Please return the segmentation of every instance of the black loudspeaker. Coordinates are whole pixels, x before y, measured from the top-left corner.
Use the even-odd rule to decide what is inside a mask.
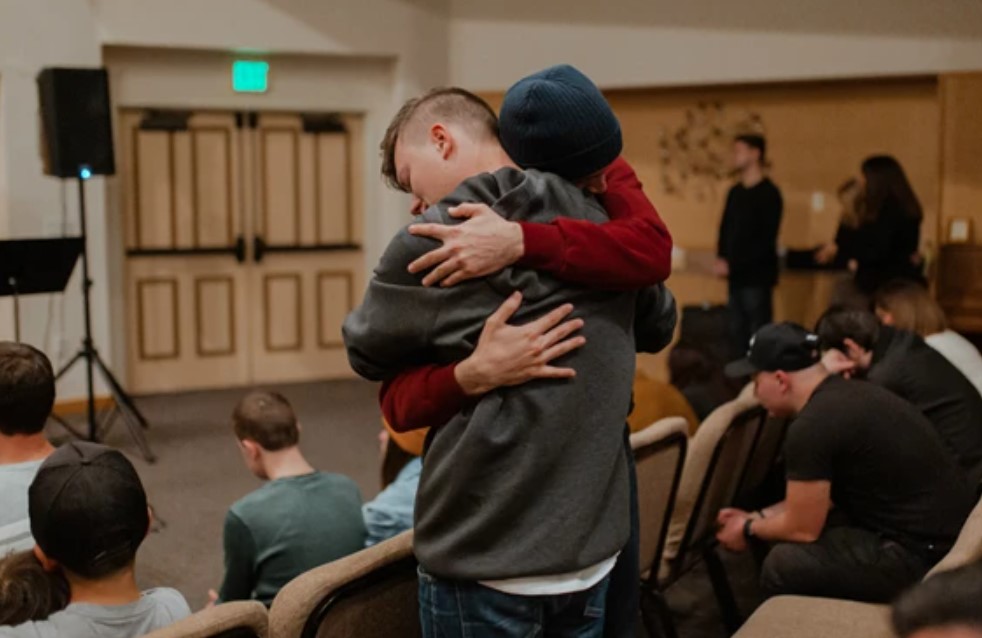
[[[115,172],[108,79],[106,69],[44,68],[37,77],[43,132],[43,145],[46,174],[65,178],[82,176],[86,168],[89,175],[111,175]]]

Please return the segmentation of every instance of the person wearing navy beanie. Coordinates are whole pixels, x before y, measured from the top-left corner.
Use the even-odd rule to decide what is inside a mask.
[[[604,96],[590,79],[574,67],[564,63],[524,77],[506,92],[499,114],[499,129],[502,146],[515,163],[524,168],[554,173],[574,183],[592,177],[612,164],[621,153],[623,146],[620,124]]]
[[[499,134],[503,148],[519,166],[554,173],[596,194],[602,194],[606,189],[603,172],[620,155],[623,145],[619,121],[602,93],[590,79],[571,65],[565,64],[551,67],[523,78],[506,92],[499,114]],[[605,619],[605,636],[633,636],[640,601],[639,572],[640,536],[636,477],[629,440],[629,430],[625,430],[626,454],[630,468],[631,494],[631,537],[620,554],[611,575]]]

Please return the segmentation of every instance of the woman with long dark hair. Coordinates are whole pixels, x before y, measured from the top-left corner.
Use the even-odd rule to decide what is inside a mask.
[[[871,294],[883,284],[894,279],[923,281],[921,260],[918,251],[923,210],[900,164],[890,155],[876,155],[867,158],[862,165],[862,174],[865,185],[864,205],[859,210],[860,224],[857,230],[854,257],[857,263],[856,284],[864,293]]]

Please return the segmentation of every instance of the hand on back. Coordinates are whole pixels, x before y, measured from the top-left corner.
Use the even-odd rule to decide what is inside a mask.
[[[465,203],[449,210],[451,216],[468,220],[458,225],[449,225],[434,223],[422,223],[410,225],[409,232],[414,235],[433,238],[442,242],[441,246],[423,255],[411,263],[408,268],[409,272],[416,273],[432,269],[423,279],[423,286],[441,285],[447,288],[463,281],[495,273],[516,262],[524,253],[523,229],[516,223],[506,220],[484,204]]]
[[[564,304],[534,321],[518,326],[507,323],[521,305],[522,295],[516,291],[487,319],[474,352],[455,368],[455,378],[468,395],[479,395],[498,387],[519,385],[533,379],[544,378],[560,379],[575,377],[575,369],[552,366],[552,361],[584,345],[586,341],[583,336],[573,336],[583,325],[583,319],[564,320],[573,310],[572,304]]]

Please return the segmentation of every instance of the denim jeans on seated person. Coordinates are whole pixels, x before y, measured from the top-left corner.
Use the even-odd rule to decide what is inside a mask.
[[[585,591],[566,594],[543,596],[521,596],[504,593],[472,581],[453,581],[436,578],[419,569],[419,604],[423,638],[602,638],[604,634],[604,612],[609,576]]]

